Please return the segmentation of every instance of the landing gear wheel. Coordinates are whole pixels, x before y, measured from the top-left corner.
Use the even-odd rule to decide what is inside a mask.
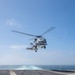
[[[45,49],[46,49],[45,45],[44,48]]]
[[[37,50],[34,51],[37,52]]]

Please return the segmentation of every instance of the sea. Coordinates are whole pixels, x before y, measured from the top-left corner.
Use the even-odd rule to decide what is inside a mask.
[[[75,65],[0,65],[0,70],[75,70]]]

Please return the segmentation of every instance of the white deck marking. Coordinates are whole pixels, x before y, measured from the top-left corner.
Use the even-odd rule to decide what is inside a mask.
[[[75,73],[70,73],[72,74],[65,74],[68,75],[75,75]]]
[[[10,70],[10,75],[18,75],[12,70]]]

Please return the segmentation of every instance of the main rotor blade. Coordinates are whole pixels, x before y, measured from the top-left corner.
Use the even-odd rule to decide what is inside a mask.
[[[42,34],[43,35],[49,32],[50,31],[51,31],[57,27],[50,27],[47,31]]]
[[[14,32],[26,35],[30,36],[37,37],[36,35],[29,34],[22,32],[20,32],[15,30],[11,30]]]

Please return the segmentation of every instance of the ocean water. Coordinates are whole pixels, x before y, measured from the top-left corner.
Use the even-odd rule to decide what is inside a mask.
[[[0,65],[0,70],[75,70],[75,65]]]

